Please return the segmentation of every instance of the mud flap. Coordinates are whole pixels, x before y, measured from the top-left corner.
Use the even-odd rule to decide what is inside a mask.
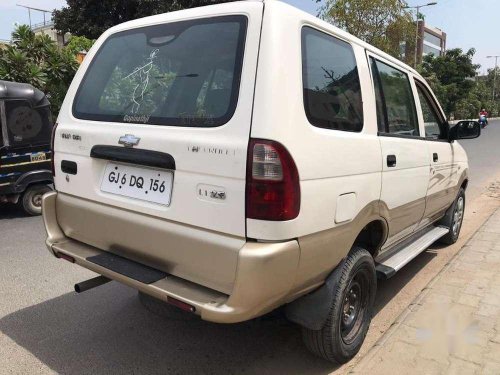
[[[287,319],[293,322],[311,330],[321,330],[326,322],[333,302],[335,287],[338,283],[342,272],[337,272],[337,270],[341,270],[344,264],[344,260],[342,260],[336,268],[331,273],[327,278],[325,282],[321,287],[310,293],[286,305],[285,310]]]

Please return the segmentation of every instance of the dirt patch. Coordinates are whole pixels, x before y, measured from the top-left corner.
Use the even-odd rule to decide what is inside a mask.
[[[497,199],[500,199],[500,180],[497,179],[495,182],[490,183],[485,194],[486,196]]]

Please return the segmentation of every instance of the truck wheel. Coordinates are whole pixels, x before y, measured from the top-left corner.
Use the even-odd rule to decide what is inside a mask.
[[[200,320],[199,316],[182,310],[168,303],[153,297],[145,293],[138,291],[138,297],[140,302],[146,309],[154,314],[169,320],[188,321],[196,320]]]
[[[329,361],[341,364],[347,362],[357,354],[363,342],[370,325],[377,284],[375,267],[373,258],[367,250],[354,246],[342,265],[333,272],[339,272],[337,276],[339,281],[335,288],[331,308],[327,321],[321,330],[313,330],[303,327],[302,334],[305,345],[312,353]]]
[[[462,225],[465,209],[465,192],[463,188],[461,188],[458,195],[456,199],[452,205],[447,212],[445,216],[439,223],[439,224],[449,228],[449,232],[438,241],[448,245],[454,244],[458,239]]]
[[[22,206],[23,210],[29,215],[33,216],[40,215],[42,211],[42,199],[43,195],[51,190],[50,186],[44,185],[30,185],[25,191],[22,196],[19,202]]]

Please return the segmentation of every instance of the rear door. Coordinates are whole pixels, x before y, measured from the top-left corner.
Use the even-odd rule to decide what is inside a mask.
[[[394,66],[389,62],[372,57],[371,62],[377,105],[377,115],[379,127],[379,136],[382,152],[382,183],[381,198],[382,210],[389,223],[389,236],[386,247],[413,232],[421,220],[425,210],[425,199],[429,178],[429,164],[427,146],[419,126],[411,80],[407,73]]]
[[[96,202],[163,219],[241,238],[245,238],[245,185],[246,161],[263,4],[258,1],[229,6],[208,7],[158,16],[120,26],[99,40],[85,60],[70,89],[58,120],[55,145],[56,185],[58,191]],[[62,172],[59,165],[65,160],[76,163],[79,173],[73,175]],[[234,242],[235,249],[243,243]],[[151,163],[156,158],[162,162]]]

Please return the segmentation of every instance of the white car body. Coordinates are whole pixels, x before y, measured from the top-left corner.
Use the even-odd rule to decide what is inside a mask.
[[[440,220],[455,200],[460,188],[466,186],[468,166],[466,154],[458,142],[426,137],[426,126],[416,82],[428,93],[438,117],[446,124],[445,115],[424,79],[407,65],[326,22],[279,1],[241,1],[157,15],[124,23],[107,30],[92,47],[75,76],[62,107],[54,137],[55,192],[45,197],[44,214],[48,235],[47,245],[56,256],[66,255],[80,265],[161,299],[174,298],[190,305],[204,319],[219,322],[237,322],[258,316],[320,287],[353,246],[363,230],[374,230],[374,239],[370,251],[376,260],[395,244]],[[237,104],[233,115],[225,124],[215,127],[189,127],[81,119],[73,113],[74,102],[83,81],[106,41],[117,34],[148,26],[242,14],[248,21]],[[354,54],[361,89],[363,126],[359,132],[321,128],[310,123],[304,107],[302,34],[305,27],[347,43]],[[288,220],[260,220],[246,216],[247,157],[250,139],[278,141],[290,154],[298,171],[300,191],[300,210],[295,218]],[[170,154],[176,161],[169,204],[153,203],[102,190],[104,171],[111,161],[89,156],[96,145],[123,147],[118,140],[127,134],[140,138],[139,144],[126,149],[140,149]],[[412,91],[420,136],[383,135],[378,128],[376,96],[370,58],[374,58],[406,75]],[[170,276],[151,284],[141,283],[125,275],[90,262],[87,257],[104,253],[111,253],[164,272]],[[77,164],[77,174],[62,172],[60,165],[64,160]],[[385,161],[394,154],[398,164],[390,167]]]

